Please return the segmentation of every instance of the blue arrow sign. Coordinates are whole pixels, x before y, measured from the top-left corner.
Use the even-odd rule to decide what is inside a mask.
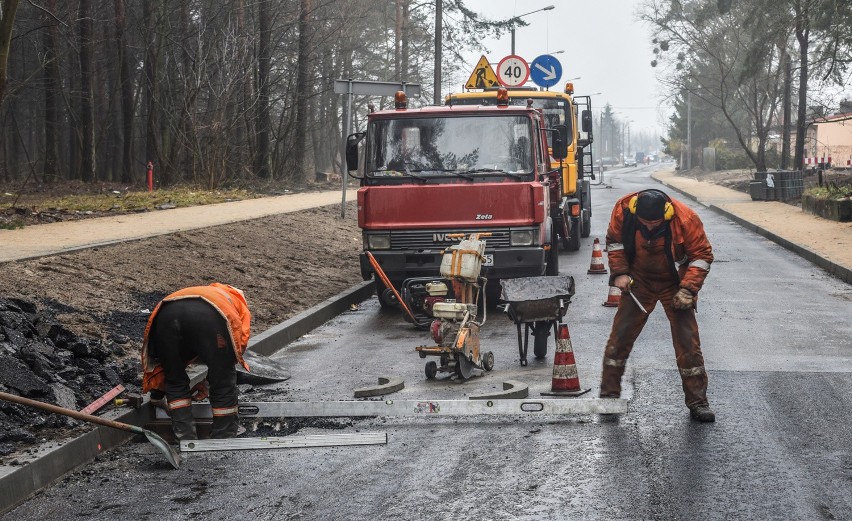
[[[562,76],[562,67],[559,61],[553,55],[540,55],[530,65],[530,78],[535,84],[541,87],[547,88],[557,84]]]

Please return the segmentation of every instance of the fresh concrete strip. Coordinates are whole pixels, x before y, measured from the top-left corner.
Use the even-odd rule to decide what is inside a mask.
[[[248,349],[256,353],[268,356],[276,352],[289,343],[304,335],[319,326],[350,309],[354,305],[365,300],[371,296],[375,287],[373,281],[367,281],[356,285],[340,294],[329,299],[256,336],[250,340]]]
[[[0,515],[4,514],[34,494],[76,468],[90,462],[100,454],[131,439],[133,434],[105,427],[98,427],[61,445],[52,444],[35,450],[33,454],[19,457],[17,465],[0,465]],[[250,343],[249,349],[267,356],[283,348],[289,343],[334,317],[350,309],[352,305],[369,298],[375,290],[371,280],[357,285],[319,304],[256,336]],[[153,407],[146,403],[143,407],[129,411],[117,410],[106,412],[103,417],[113,420],[139,426],[145,425],[154,418]],[[206,375],[206,367],[199,365],[190,373],[192,384],[201,381]]]

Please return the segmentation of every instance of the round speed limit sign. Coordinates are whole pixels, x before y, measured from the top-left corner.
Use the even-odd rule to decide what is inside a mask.
[[[529,66],[525,60],[521,57],[516,55],[510,55],[505,57],[499,62],[497,70],[497,77],[501,84],[508,87],[520,86],[526,83],[529,77],[530,71]]]

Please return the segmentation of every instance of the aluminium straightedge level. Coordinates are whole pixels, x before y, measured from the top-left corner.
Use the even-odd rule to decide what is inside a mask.
[[[180,445],[181,452],[226,451],[233,450],[272,449],[367,445],[382,445],[387,444],[387,433],[380,432],[372,433],[326,434],[279,437],[239,438],[182,441]]]
[[[548,399],[436,400],[333,401],[299,402],[245,402],[238,405],[239,415],[244,418],[343,417],[417,416],[424,417],[443,416],[506,415],[537,416],[587,414],[622,414],[628,412],[628,399],[587,399],[555,398]],[[211,418],[212,414],[209,404],[194,404],[193,411],[195,418]],[[161,419],[167,418],[165,411],[157,410],[157,417]]]

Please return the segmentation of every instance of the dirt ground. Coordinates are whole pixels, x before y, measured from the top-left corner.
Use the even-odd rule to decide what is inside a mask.
[[[252,331],[258,333],[336,294],[361,280],[358,263],[361,241],[353,202],[345,220],[341,220],[339,205],[181,233],[32,260],[5,263],[0,271],[0,296],[25,299],[53,310],[64,325],[77,334],[103,339],[116,335],[129,336],[130,342],[139,345],[149,311],[165,295],[183,287],[206,284],[216,281],[228,283],[244,290],[253,316]]]

